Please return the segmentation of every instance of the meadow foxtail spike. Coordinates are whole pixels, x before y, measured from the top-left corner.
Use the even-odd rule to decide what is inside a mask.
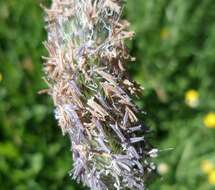
[[[110,189],[123,190],[127,189],[136,190],[145,190],[145,182],[150,172],[155,168],[150,158],[156,155],[158,149],[153,149],[148,142],[146,136],[147,130],[140,119],[141,111],[132,101],[132,97],[138,97],[141,93],[141,88],[134,82],[130,80],[126,71],[125,64],[134,60],[129,54],[124,40],[133,38],[134,33],[128,30],[129,23],[121,18],[123,4],[123,0],[53,0],[50,9],[45,8],[46,16],[46,28],[48,35],[48,40],[44,43],[50,56],[44,58],[44,65],[45,79],[49,88],[48,93],[52,96],[55,108],[55,116],[62,130],[63,134],[67,134],[70,138],[74,164],[71,173],[72,178],[94,190],[106,190]]]

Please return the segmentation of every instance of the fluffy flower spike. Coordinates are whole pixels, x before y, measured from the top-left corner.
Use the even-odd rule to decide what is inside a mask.
[[[147,131],[139,119],[140,111],[136,105],[132,101],[131,97],[140,95],[141,89],[136,83],[130,81],[125,70],[125,64],[129,61],[133,60],[124,44],[124,40],[132,38],[133,32],[128,31],[128,22],[120,19],[122,8],[122,0],[54,0],[50,9],[45,9],[47,15],[46,19],[48,36],[45,46],[49,52],[49,57],[45,57],[44,70],[49,88],[48,92],[52,97],[56,108],[55,115],[64,134],[68,134],[71,140],[74,164],[71,174],[78,182],[82,182],[93,190],[120,189],[144,190],[145,179],[154,167],[150,161],[150,157],[154,157],[157,151],[148,144],[145,135]]]

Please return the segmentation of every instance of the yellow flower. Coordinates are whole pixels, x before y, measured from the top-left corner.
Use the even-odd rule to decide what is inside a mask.
[[[208,174],[215,168],[212,162],[208,160],[204,160],[201,164],[201,169],[204,173]]]
[[[0,72],[0,83],[3,79],[3,76]]]
[[[208,180],[209,184],[214,185],[215,185],[215,170],[213,170],[213,171],[209,173],[208,178]]]
[[[168,38],[170,36],[170,32],[168,28],[165,27],[161,29],[160,32],[160,38],[164,40]]]
[[[165,163],[160,163],[157,168],[158,173],[162,175],[166,174],[169,170],[169,166]]]
[[[28,72],[32,72],[34,70],[34,66],[32,61],[31,58],[25,58],[22,63],[23,64],[23,68],[27,70]]]
[[[199,94],[196,90],[190,89],[192,90],[188,90],[185,95],[185,103],[189,106],[193,108],[198,106],[199,102]]]
[[[211,128],[215,128],[215,112],[211,112],[206,115],[205,116],[203,119],[203,122],[206,127]]]

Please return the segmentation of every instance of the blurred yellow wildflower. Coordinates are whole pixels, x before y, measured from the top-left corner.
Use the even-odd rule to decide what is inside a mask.
[[[160,38],[164,40],[165,39],[167,39],[170,35],[170,30],[167,28],[165,27],[161,29],[160,32]]]
[[[22,65],[23,63],[23,68],[27,70],[28,72],[32,72],[34,70],[34,66],[31,58],[28,57],[24,59]]]
[[[208,160],[204,160],[201,164],[201,169],[204,173],[208,174],[215,168],[212,162]]]
[[[213,171],[209,173],[208,178],[208,180],[209,184],[214,185],[215,185],[215,170],[213,170]]]
[[[169,166],[165,163],[160,163],[157,168],[159,174],[163,175],[167,173],[169,170]]]
[[[188,90],[185,94],[185,103],[189,106],[193,108],[198,106],[199,102],[199,95],[198,91],[191,89],[192,90]]]
[[[0,83],[3,79],[3,76],[1,72],[0,75]]]
[[[204,116],[203,121],[204,125],[209,128],[215,128],[215,112],[212,112],[208,113],[208,114]]]

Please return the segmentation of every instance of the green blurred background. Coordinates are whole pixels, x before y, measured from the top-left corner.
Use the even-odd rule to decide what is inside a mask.
[[[147,113],[145,120],[146,124],[152,129],[151,141],[161,150],[159,157],[155,160],[158,166],[158,177],[149,182],[149,190],[215,190],[215,93],[214,89],[215,67],[215,0],[130,0],[125,7],[125,18],[131,22],[131,29],[135,31],[136,35],[132,42],[128,42],[132,55],[137,58],[136,63],[131,63],[128,68],[133,78],[145,87],[144,97],[137,102]],[[37,95],[38,91],[46,87],[43,79],[41,55],[48,55],[42,43],[47,38],[44,30],[43,11],[38,4],[42,3],[47,6],[50,2],[46,0],[0,0],[0,190],[41,190],[49,189],[54,190],[60,189],[71,190],[84,189],[71,180],[68,174],[72,166],[69,138],[62,136],[53,115],[53,107],[51,99],[46,95]]]

